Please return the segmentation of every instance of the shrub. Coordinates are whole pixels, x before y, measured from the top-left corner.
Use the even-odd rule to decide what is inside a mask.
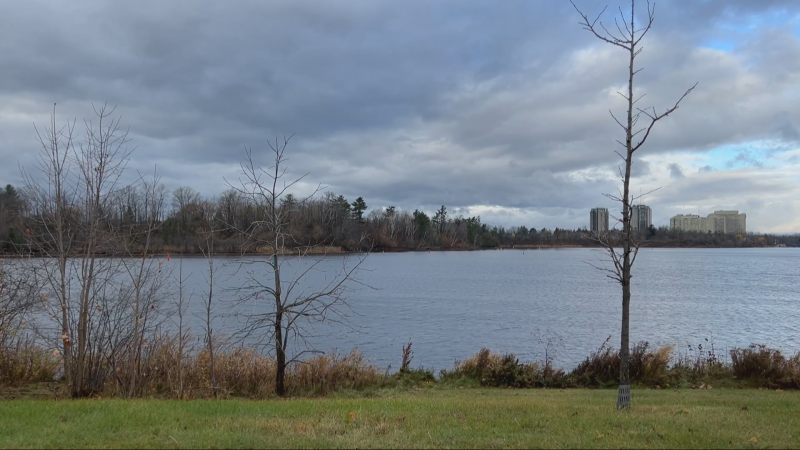
[[[550,363],[544,366],[534,363],[521,364],[514,354],[506,354],[502,355],[493,353],[488,349],[484,348],[471,358],[464,361],[456,361],[453,370],[442,370],[442,379],[446,380],[469,379],[477,380],[482,386],[495,387],[509,387],[526,388],[535,387],[558,386],[562,384],[564,375],[563,371],[553,369]]]
[[[747,381],[765,387],[777,387],[800,388],[800,353],[796,354],[790,359],[786,359],[779,350],[769,348],[762,344],[751,344],[748,348],[731,350],[730,354],[733,373],[737,379]]]
[[[642,341],[632,346],[630,352],[629,366],[631,383],[649,386],[664,386],[676,380],[676,374],[670,370],[673,347],[669,346],[654,350],[650,349],[650,343]],[[569,383],[574,386],[591,387],[609,387],[619,383],[620,363],[619,352],[609,346],[610,336],[597,350],[593,352],[568,375]]]
[[[571,384],[584,387],[607,387],[618,383],[619,379],[619,354],[609,345],[610,335],[601,345],[598,349],[594,351],[569,374],[568,378]]]
[[[55,381],[60,365],[60,360],[57,354],[35,345],[33,339],[26,337],[14,337],[10,334],[0,332],[0,385],[16,385],[31,382],[44,382]]]
[[[696,346],[688,345],[688,350],[685,354],[681,354],[676,357],[671,370],[676,378],[681,381],[694,385],[701,384],[709,384],[713,382],[728,381],[733,381],[734,377],[730,365],[723,362],[717,356],[713,340],[705,339],[706,344],[705,348],[702,343]]]

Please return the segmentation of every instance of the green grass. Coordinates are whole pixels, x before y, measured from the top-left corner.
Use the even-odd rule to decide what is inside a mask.
[[[19,400],[0,402],[0,447],[230,448],[247,447],[404,447],[511,448],[515,447],[578,448],[652,447],[657,448],[771,448],[800,446],[800,393],[750,390],[633,390],[634,406],[630,412],[615,412],[616,390],[537,390],[416,388],[380,391],[369,399],[356,392],[328,398],[259,401],[237,400],[198,401],[136,400]]]

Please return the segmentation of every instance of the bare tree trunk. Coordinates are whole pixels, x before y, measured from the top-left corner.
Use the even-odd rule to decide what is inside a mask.
[[[212,321],[212,317],[214,309],[213,304],[213,295],[215,264],[214,260],[216,221],[216,207],[210,202],[205,202],[203,210],[205,224],[208,228],[206,235],[205,249],[200,249],[206,259],[208,266],[208,291],[205,304],[205,319],[207,350],[209,354],[209,374],[212,387],[212,395],[216,398],[218,391],[215,366],[214,339]]]
[[[178,381],[179,385],[178,390],[178,399],[183,399],[184,395],[184,380],[183,355],[185,343],[183,323],[184,309],[184,303],[183,290],[184,280],[182,274],[182,263],[183,257],[181,257],[179,263],[178,308],[179,325],[178,328],[178,336],[179,340],[178,345]]]
[[[212,386],[212,395],[216,398],[218,390],[216,378],[214,351],[213,330],[211,322],[213,294],[213,285],[214,267],[213,256],[209,256],[209,288],[206,306],[206,326],[209,357],[210,371],[210,378]]]
[[[280,279],[280,268],[278,264],[278,256],[277,251],[273,255],[273,261],[274,275],[276,312],[274,324],[276,359],[276,394],[280,396],[285,396],[285,382],[286,360],[283,330],[283,307]]]

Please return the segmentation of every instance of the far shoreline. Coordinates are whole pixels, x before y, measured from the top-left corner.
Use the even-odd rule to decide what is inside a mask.
[[[340,256],[377,253],[414,253],[495,251],[516,250],[556,250],[589,249],[603,250],[607,247],[596,245],[559,244],[535,245],[524,244],[509,246],[505,245],[496,247],[484,248],[438,248],[434,247],[414,249],[402,248],[377,248],[367,251],[346,250],[340,247],[329,246],[324,249],[312,247],[303,252],[298,249],[293,249],[280,252],[279,256],[289,257],[308,256]],[[780,247],[774,246],[736,246],[714,245],[701,246],[679,245],[640,245],[639,249],[764,249],[768,248],[783,249],[798,248],[791,246]],[[168,258],[172,257],[193,258],[204,258],[203,252],[170,252],[158,251],[145,255],[149,258]],[[230,258],[235,257],[272,256],[272,252],[215,252],[213,256]],[[40,255],[14,253],[0,253],[0,259],[40,258],[45,256]],[[138,258],[139,256],[127,254],[98,254],[97,257],[104,258],[112,257],[127,258]]]

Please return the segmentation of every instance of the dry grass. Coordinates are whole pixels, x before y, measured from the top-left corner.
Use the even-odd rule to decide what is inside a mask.
[[[617,385],[619,374],[619,355],[607,341],[571,372],[566,373],[545,362],[521,362],[512,354],[498,354],[484,348],[471,358],[456,362],[452,369],[442,371],[438,382],[430,370],[412,370],[407,368],[390,377],[388,372],[373,366],[358,350],[344,355],[321,355],[290,365],[285,376],[288,396],[322,396],[344,390],[372,391],[387,386],[417,386],[435,384],[442,386],[473,386],[527,388],[612,387]],[[631,348],[631,380],[634,385],[659,388],[682,387],[756,387],[800,389],[800,353],[787,359],[779,351],[758,345],[731,351],[731,363],[720,362],[712,351],[697,352],[695,357],[677,355],[671,346],[653,349],[644,341]],[[179,344],[176,338],[165,336],[151,340],[144,346],[139,368],[138,390],[134,396],[189,399],[210,398],[215,394],[211,381],[210,359],[206,349],[185,349],[183,358],[178,357]],[[274,397],[276,366],[274,359],[247,348],[216,345],[214,371],[217,382],[216,396],[261,399]],[[60,370],[60,358],[35,345],[32,340],[12,339],[7,334],[0,347],[0,386],[18,386],[34,382],[53,382]],[[126,397],[130,383],[129,359],[124,355],[109,363],[112,375],[98,394],[105,397]],[[409,345],[404,353],[409,366],[412,358]]]
[[[12,386],[27,383],[53,381],[60,367],[61,362],[59,358],[51,352],[35,345],[33,340],[23,336],[16,337],[9,333],[0,333],[0,385],[8,385]]]
[[[208,349],[188,353],[179,364],[177,339],[165,338],[146,346],[141,363],[139,384],[141,388],[139,395],[177,398],[183,393],[183,398],[206,398],[213,395]],[[379,384],[384,377],[377,368],[371,365],[361,353],[354,351],[344,356],[335,354],[318,356],[290,365],[286,374],[286,387],[289,395],[325,395],[335,390],[348,389],[358,389]],[[216,346],[214,362],[218,396],[226,397],[267,398],[274,396],[275,386],[276,363],[274,358],[260,354],[251,349],[238,347],[228,348]],[[107,384],[104,395],[121,396],[129,384],[127,362],[121,362],[113,382]],[[183,388],[181,391],[181,372],[183,379]]]
[[[751,381],[762,387],[777,387],[799,389],[800,385],[800,353],[796,353],[793,357],[788,359],[777,350],[758,344],[754,344],[744,349],[735,349],[730,352],[732,372],[738,379]]]

